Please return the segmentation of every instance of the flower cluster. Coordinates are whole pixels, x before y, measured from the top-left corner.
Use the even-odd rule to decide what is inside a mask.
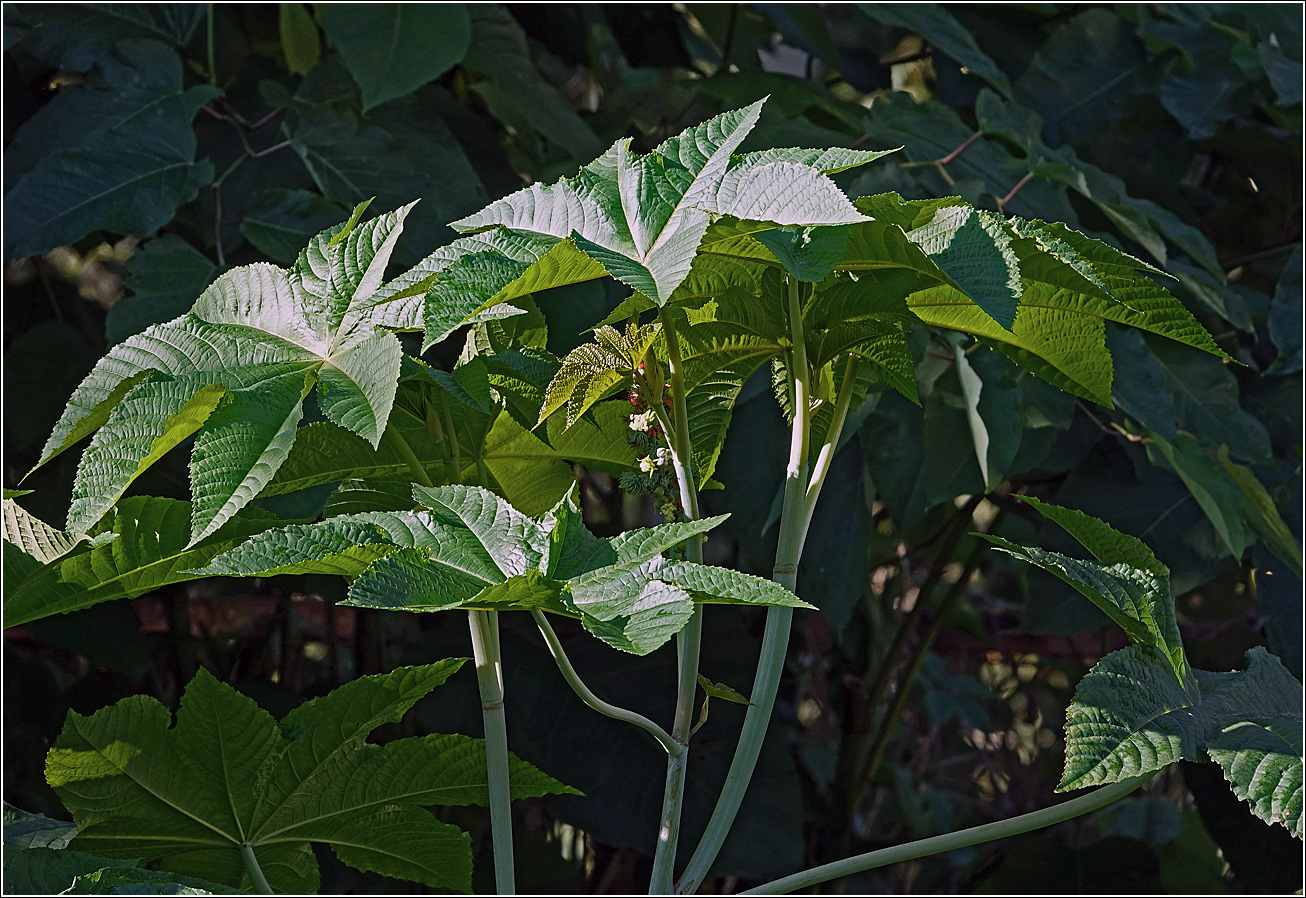
[[[673,467],[671,449],[658,443],[665,441],[665,432],[657,421],[657,413],[648,406],[648,399],[639,386],[640,382],[638,378],[631,389],[628,441],[638,455],[638,471],[622,475],[618,483],[624,491],[633,494],[652,494],[659,511],[667,520],[674,521],[680,516],[682,509],[678,483]],[[664,392],[663,401],[666,408],[670,408],[673,400]]]

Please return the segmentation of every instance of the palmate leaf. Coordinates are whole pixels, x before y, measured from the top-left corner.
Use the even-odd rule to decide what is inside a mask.
[[[3,806],[3,842],[6,847],[64,849],[76,834],[76,825],[56,820],[37,814],[26,812],[5,802]]]
[[[1268,823],[1282,823],[1297,837],[1302,839],[1303,761],[1302,687],[1273,655],[1258,647],[1248,651],[1246,670],[1227,673],[1198,672],[1192,685],[1182,686],[1174,677],[1167,659],[1151,646],[1135,645],[1106,656],[1080,683],[1066,717],[1067,750],[1065,772],[1058,791],[1117,781],[1159,769],[1179,759],[1219,762],[1237,797],[1250,801],[1253,811]]]
[[[1098,663],[1080,683],[1066,717],[1066,755],[1065,770],[1058,791],[1113,782],[1159,769],[1181,759],[1197,760],[1211,722],[1195,683],[1186,688],[1177,681],[1166,655],[1150,645],[1139,644],[1114,652]]]
[[[515,233],[503,228],[470,239],[476,244],[484,243],[494,247],[491,251],[465,253],[441,270],[424,297],[425,332],[424,347],[438,342],[474,315],[518,315],[510,302],[533,292],[595,279],[607,275],[603,267],[579,251],[572,241]]]
[[[6,496],[3,500],[3,540],[41,564],[48,564],[69,553],[81,542],[84,536],[67,534],[52,527],[29,513],[12,498]]]
[[[857,208],[878,221],[897,226],[909,240],[922,250],[945,276],[945,282],[966,295],[1004,328],[1010,328],[1015,318],[1017,303],[1021,296],[1020,271],[1010,234],[999,217],[975,208],[955,198],[919,201],[904,201],[895,194],[859,198]]]
[[[135,597],[172,583],[195,579],[186,569],[200,566],[249,537],[285,522],[258,508],[246,508],[200,542],[188,546],[187,532],[192,515],[189,503],[164,498],[132,497],[119,501],[114,514],[89,531],[90,542],[43,563],[10,541],[6,531],[3,618],[5,627],[17,626],[54,614],[79,610],[110,600]]]
[[[732,158],[732,154],[757,122],[763,101],[723,114],[668,140],[646,157],[630,153],[628,140],[618,141],[608,152],[583,168],[575,178],[550,185],[532,185],[452,225],[465,234],[500,227],[570,240],[585,254],[600,263],[612,275],[663,306],[687,276],[712,214],[764,220],[776,225],[838,225],[864,220],[817,164],[838,170],[871,161],[881,154],[870,152],[857,156],[846,150],[836,158],[818,151],[780,150]]]
[[[644,655],[666,642],[687,623],[696,601],[808,607],[789,592],[765,580],[721,568],[667,560],[659,554],[670,546],[714,528],[723,518],[650,528],[603,541],[586,531],[570,495],[546,514],[531,519],[486,489],[457,485],[433,488],[413,487],[413,496],[423,510],[337,516],[319,524],[282,528],[246,542],[195,574],[239,576],[313,572],[353,575],[348,605],[396,610],[433,611],[466,608],[502,610],[537,609],[579,618],[599,638],[622,650]]]
[[[239,890],[194,877],[134,867],[123,867],[113,866],[77,876],[69,887],[60,894],[84,895],[93,894],[141,895],[145,894],[168,895],[244,894]]]
[[[135,860],[110,860],[83,852],[39,847],[27,848],[6,844],[3,854],[3,887],[6,894],[58,894],[64,892],[80,877],[100,871],[110,872],[129,871],[135,868]]]
[[[288,272],[268,264],[249,265],[225,273],[199,297],[190,313],[137,335],[112,348],[74,393],[43,450],[38,467],[95,430],[100,430],[79,463],[68,529],[85,530],[104,514],[142,471],[184,438],[196,435],[190,471],[194,498],[190,530],[192,546],[212,533],[267,485],[289,454],[306,395],[316,384],[318,404],[328,419],[377,446],[390,415],[402,354],[397,337],[377,326],[386,322],[373,300],[410,206],[360,225],[361,205],[349,222],[314,237]]]
[[[1258,646],[1247,653],[1247,669],[1240,673],[1210,675],[1208,701],[1217,706],[1212,712],[1214,733],[1206,740],[1207,753],[1221,768],[1237,796],[1250,802],[1253,812],[1268,823],[1282,823],[1296,838],[1303,839],[1303,688],[1277,658]]]
[[[763,238],[767,224],[723,219],[712,225],[689,274],[673,298],[669,313],[677,323],[696,476],[703,483],[711,477],[728,427],[733,406],[746,380],[766,363],[785,357],[790,343],[783,299],[787,289],[771,246]],[[859,368],[858,395],[863,396],[873,381],[880,378],[916,402],[914,363],[902,333],[902,323],[916,320],[900,296],[881,292],[870,298],[847,273],[810,288],[805,286],[804,325],[809,360],[820,377],[830,380],[829,364],[850,353],[870,363]],[[560,374],[549,387],[553,398],[542,415],[571,402],[584,409],[621,384],[618,354],[595,343],[583,345],[573,352],[577,375],[566,379]],[[652,301],[637,293],[625,310],[636,315],[653,307]],[[652,345],[660,359],[667,359],[665,343],[659,340]],[[814,252],[826,258],[820,265],[833,264],[818,245]],[[916,250],[923,266],[931,266],[928,257]],[[795,232],[784,238],[794,245],[800,236]],[[843,246],[844,238],[835,234],[835,246]],[[578,375],[592,371],[590,380]]]
[[[849,226],[847,248],[834,270],[855,275],[839,314],[856,319],[858,299],[881,311],[886,300],[904,300],[909,313],[927,324],[972,333],[1049,382],[1076,395],[1110,406],[1111,359],[1105,344],[1104,320],[1111,320],[1156,333],[1224,357],[1224,353],[1179,301],[1140,271],[1156,272],[1151,266],[1061,225],[1015,219],[1005,221],[974,210],[957,198],[906,202],[894,194],[857,199],[856,206],[876,220]],[[757,284],[759,265],[780,267],[780,262],[756,235],[766,225],[724,221],[713,226],[699,253],[712,259],[715,277],[693,271],[677,298],[719,292],[732,284]]]
[[[432,736],[402,739],[380,746],[364,741],[376,726],[396,722],[417,701],[458,669],[464,658],[359,679],[299,707],[278,723],[255,703],[201,669],[184,691],[174,727],[166,708],[146,696],[131,697],[86,718],[72,712],[47,760],[46,777],[79,823],[72,847],[112,858],[141,858],[160,870],[247,889],[250,885],[239,851],[248,843],[270,883],[280,892],[313,893],[318,887],[318,869],[309,843],[329,844],[343,861],[359,868],[436,887],[470,890],[470,839],[455,827],[437,821],[421,807],[487,802],[484,742],[460,736]],[[513,798],[573,791],[514,757],[509,760]]]

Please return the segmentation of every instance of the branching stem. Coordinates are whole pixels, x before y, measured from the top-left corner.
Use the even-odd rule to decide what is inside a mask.
[[[836,414],[817,460],[818,468],[808,482],[811,378],[807,359],[798,281],[790,278],[787,288],[787,305],[793,351],[788,363],[794,415],[779,538],[772,579],[792,592],[796,590],[798,565],[810,520],[851,403],[856,374],[855,363],[849,360],[836,403]],[[692,894],[706,876],[734,822],[752,776],[770,720],[787,651],[794,609],[774,606],[768,609],[759,660],[744,724],[727,779],[700,844],[685,869],[676,890],[677,894]]]
[[[582,680],[572,665],[545,614],[538,610],[532,610],[531,613],[555,660],[560,671],[569,685],[588,706],[603,715],[630,723],[644,730],[656,739],[672,757],[681,754],[686,750],[658,725],[644,716],[604,701],[596,696]]]
[[[664,306],[658,311],[668,354],[669,382],[672,398],[674,420],[667,434],[671,445],[673,465],[677,475],[684,513],[690,521],[700,518],[696,484],[693,477],[692,454],[682,358],[674,320]],[[663,804],[650,887],[651,894],[666,894],[672,892],[676,847],[678,842],[688,758],[688,751],[669,755]],[[687,746],[693,721],[702,630],[702,606],[697,604],[690,621],[677,636],[678,680],[676,709],[671,733],[673,740],[683,748]],[[692,562],[702,563],[702,540],[693,535],[685,544],[686,558]]]
[[[894,863],[915,859],[1013,836],[1050,826],[1095,811],[1120,799],[1134,791],[1154,776],[1154,772],[1106,786],[1096,791],[1041,810],[1019,816],[901,845],[870,852],[807,870],[746,891],[740,894],[783,894],[845,876]]]

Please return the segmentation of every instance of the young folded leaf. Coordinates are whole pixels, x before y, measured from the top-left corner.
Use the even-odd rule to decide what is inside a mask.
[[[457,671],[464,658],[357,679],[323,697],[305,702],[278,723],[249,699],[201,669],[184,691],[174,727],[166,707],[145,696],[129,697],[86,718],[70,711],[64,730],[47,756],[46,776],[79,825],[70,847],[110,858],[140,858],[163,871],[206,879],[230,887],[248,889],[252,883],[241,849],[247,844],[267,881],[280,893],[313,894],[320,882],[311,842],[329,845],[341,860],[354,867],[441,888],[471,891],[471,842],[459,828],[437,821],[424,806],[486,803],[485,743],[462,736],[430,736],[400,739],[381,746],[365,741],[376,727],[397,721],[417,701]],[[513,798],[576,792],[514,757],[510,759]]]

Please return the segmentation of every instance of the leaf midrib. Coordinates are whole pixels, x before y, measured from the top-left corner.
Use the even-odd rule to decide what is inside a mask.
[[[129,180],[116,182],[107,189],[57,213],[36,224],[33,230],[43,229],[76,214],[85,207],[113,194],[129,189],[139,182],[158,177],[178,168],[191,168],[199,163],[182,161],[170,163],[162,167],[153,169]],[[149,153],[132,153],[131,155],[165,161],[159,156]],[[70,154],[59,154],[66,158]]]
[[[78,734],[92,746],[95,753],[141,789],[161,802],[228,840],[231,844],[238,844],[238,840],[207,821],[165,797],[149,787],[142,781],[131,775],[125,766],[119,764],[102,751],[100,746],[96,745],[81,729],[81,722],[90,718],[81,718],[76,720]]]
[[[283,810],[290,799],[299,793],[307,783],[313,779],[341,752],[359,747],[370,732],[385,722],[384,715],[403,704],[409,694],[405,693],[397,700],[390,703],[366,720],[357,725],[356,735],[343,740],[327,752],[323,758],[315,760],[314,766],[305,774],[299,778],[293,788],[289,790],[266,816],[250,840],[255,843],[262,843],[261,833],[263,829]],[[289,759],[289,745],[283,749],[282,759]],[[304,739],[311,735],[305,734]]]
[[[256,836],[252,844],[256,846],[270,844],[276,842],[295,842],[311,840],[309,836],[299,837],[276,838],[281,834],[347,814],[354,813],[382,805],[404,803],[415,804],[415,798],[477,788],[476,784],[470,785],[453,785],[432,789],[418,789],[401,793],[393,793],[383,797],[350,806],[288,824],[263,836]],[[424,805],[442,805],[440,801],[422,801]]]

